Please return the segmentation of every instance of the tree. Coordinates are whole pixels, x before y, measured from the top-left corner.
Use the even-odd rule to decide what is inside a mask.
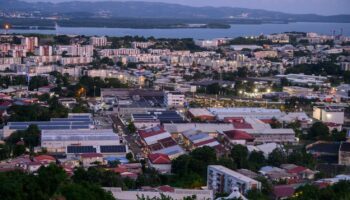
[[[315,168],[316,164],[316,160],[312,155],[312,154],[307,153],[305,148],[302,148],[304,149],[297,151],[293,151],[289,156],[288,154],[287,161],[288,163],[292,163],[298,165],[304,166],[312,169]]]
[[[269,153],[268,159],[267,161],[269,165],[276,166],[280,166],[282,164],[286,163],[286,159],[287,160],[285,152],[281,149],[279,148],[274,149],[270,154]]]
[[[114,61],[111,59],[107,57],[105,57],[100,60],[101,64],[105,64],[111,66],[115,65],[114,64]]]
[[[87,200],[85,199],[94,200],[113,200],[115,199],[111,193],[107,192],[106,192],[101,188],[93,184],[85,184],[87,183],[81,184],[76,184],[75,183],[71,184],[65,185],[61,187],[60,188],[57,193],[65,199],[70,200],[70,199],[75,200]]]
[[[257,171],[262,167],[266,165],[266,160],[264,155],[263,152],[259,151],[253,151],[249,154],[248,159],[249,170],[250,169],[256,171]]]
[[[270,199],[269,196],[264,194],[260,191],[256,189],[255,189],[248,191],[248,192],[246,196],[248,199],[261,200],[268,200]]]
[[[134,157],[133,159],[133,154],[130,152],[126,154],[126,159],[130,160],[128,161],[133,161]]]
[[[14,148],[12,153],[16,156],[21,155],[25,152],[25,148],[28,147],[32,150],[37,146],[40,144],[40,131],[36,125],[29,125],[29,127],[25,130],[20,130],[13,133],[6,139],[6,144]],[[20,144],[18,143],[23,143],[24,144]]]
[[[35,76],[31,78],[29,82],[29,86],[28,87],[30,91],[35,90],[41,87],[46,86],[49,84],[47,78],[45,77],[39,76]]]
[[[231,156],[233,160],[236,164],[238,169],[244,168],[247,167],[248,150],[247,147],[239,144],[235,145],[234,145],[231,151]]]
[[[315,122],[311,127],[308,132],[308,139],[317,140],[321,140],[327,138],[329,135],[329,130],[328,126],[321,122]]]
[[[213,94],[218,94],[221,88],[219,84],[218,83],[215,83],[208,85],[206,91],[208,92],[206,93]]]
[[[70,179],[62,168],[56,165],[52,164],[47,167],[42,167],[38,170],[36,175],[25,173],[21,171],[1,172],[0,177],[1,182],[0,187],[0,196],[1,200],[46,200],[50,199],[57,200],[67,199],[68,200],[72,199],[79,200],[87,199],[96,200],[112,200],[114,199],[111,193],[105,191],[94,183],[89,182],[77,183]]]
[[[127,127],[128,131],[130,134],[134,134],[136,131],[137,130],[133,122],[129,122],[128,126]]]

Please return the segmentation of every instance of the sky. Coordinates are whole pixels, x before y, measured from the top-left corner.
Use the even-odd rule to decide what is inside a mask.
[[[344,14],[350,14],[350,0],[121,0],[124,1],[137,1],[158,2],[173,3],[194,6],[213,6],[217,7],[221,6],[238,7],[269,10],[285,12],[290,13],[294,13],[305,14],[312,13],[325,15]],[[48,1],[53,2],[72,1],[70,0],[25,0],[28,1]],[[82,1],[109,1],[107,0],[79,0]]]

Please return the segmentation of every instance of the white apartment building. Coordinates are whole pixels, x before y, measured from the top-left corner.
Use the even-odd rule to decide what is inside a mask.
[[[12,57],[3,57],[1,58],[0,59],[0,65],[7,65],[16,64],[20,64],[22,63],[22,59],[19,57],[14,58]]]
[[[274,58],[278,56],[278,55],[277,51],[269,50],[271,51],[259,51],[254,53],[255,58],[259,59],[266,58]]]
[[[266,38],[270,40],[274,43],[289,43],[290,37],[286,34],[270,34],[272,35],[268,35]]]
[[[60,67],[56,67],[56,71],[60,72],[62,74],[66,74],[66,73],[73,77],[80,77],[82,73],[82,67],[80,66],[68,67],[64,67],[58,66]]]
[[[315,106],[313,109],[313,118],[314,118],[323,122],[327,123],[331,123],[340,124],[340,125],[344,124],[344,108],[328,106]]]
[[[60,64],[65,65],[77,65],[88,64],[92,62],[93,60],[93,58],[91,57],[62,57],[60,60]]]
[[[98,47],[102,47],[107,46],[107,37],[103,36],[101,37],[90,37],[90,43],[89,41],[90,45],[92,45]]]
[[[132,42],[131,47],[137,49],[135,48],[140,48],[145,49],[153,45],[155,43],[151,42]]]
[[[196,40],[195,43],[198,46],[205,48],[213,48],[218,47],[219,43],[217,40]]]
[[[55,53],[59,55],[61,55],[65,52],[67,56],[74,56],[85,57],[89,57],[93,56],[93,52],[94,48],[92,45],[82,45],[84,46],[78,45],[58,45],[57,47],[56,45]]]
[[[207,177],[207,185],[208,189],[213,190],[214,190],[214,193],[226,193],[230,194],[233,190],[234,187],[237,187],[241,193],[246,193],[250,190],[255,189],[261,190],[261,183],[253,179],[241,174],[237,172],[220,165],[210,165],[208,166]]]
[[[52,46],[38,46],[40,47],[36,47],[35,50],[35,55],[40,56],[52,56],[53,54],[53,50]]]
[[[21,39],[21,45],[24,45],[25,46],[27,51],[30,52],[34,52],[36,46],[37,48],[38,44],[38,38],[36,37],[25,37]]]
[[[166,92],[164,96],[164,104],[168,107],[183,107],[185,103],[185,95],[183,93],[175,92]]]
[[[100,55],[103,57],[117,56],[120,55],[139,55],[140,53],[140,49],[134,48],[121,48],[119,49],[104,49],[100,51]]]
[[[341,69],[344,71],[350,71],[350,62],[342,62],[341,65]]]

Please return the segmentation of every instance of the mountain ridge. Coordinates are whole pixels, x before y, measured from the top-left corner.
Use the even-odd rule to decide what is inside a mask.
[[[122,17],[139,18],[179,18],[226,19],[254,19],[276,21],[300,21],[339,22],[350,22],[350,15],[333,15],[303,14],[293,14],[275,11],[271,11],[260,9],[253,9],[233,7],[211,7],[213,6],[196,7],[178,4],[170,3],[149,2],[137,1],[128,2],[122,1],[102,1],[98,2],[80,1],[59,2],[55,3],[51,2],[28,2],[17,0],[0,0],[0,10],[5,11],[39,11],[47,14],[51,13],[55,13],[63,15],[67,13],[82,12],[87,12],[96,15],[102,12],[107,13],[112,18]]]

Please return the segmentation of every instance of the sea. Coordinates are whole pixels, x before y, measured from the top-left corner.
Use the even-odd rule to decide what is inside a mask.
[[[141,36],[148,37],[152,36],[156,38],[185,38],[204,39],[223,38],[225,37],[232,38],[240,36],[254,36],[263,34],[267,34],[287,32],[295,31],[300,32],[313,32],[330,35],[334,34],[342,34],[346,36],[350,36],[350,23],[327,23],[305,22],[296,22],[298,23],[280,24],[232,24],[229,29],[218,29],[196,28],[161,29],[139,29],[123,28],[79,27],[57,27],[56,30],[19,29],[9,30],[9,33],[17,33],[21,34],[26,33],[53,34],[81,35],[92,36]],[[2,33],[5,30],[0,30]]]

